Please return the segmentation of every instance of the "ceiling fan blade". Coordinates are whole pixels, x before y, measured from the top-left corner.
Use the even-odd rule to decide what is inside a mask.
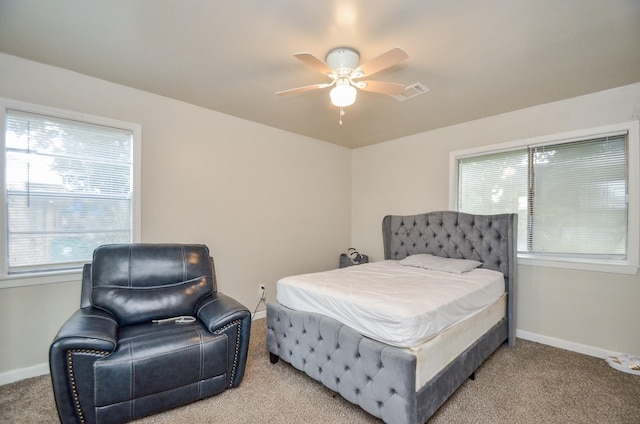
[[[319,59],[310,53],[304,52],[296,53],[294,56],[298,59],[311,67],[321,73],[333,78],[336,72],[324,62]]]
[[[363,91],[367,91],[381,94],[396,95],[402,94],[405,90],[405,86],[400,84],[386,82],[376,81],[363,81],[361,82],[367,84],[361,88]]]
[[[285,95],[298,93],[308,91],[325,88],[330,86],[333,84],[329,83],[325,83],[321,84],[317,84],[299,87],[291,89],[281,91],[274,93],[277,95]]]
[[[368,62],[359,66],[354,72],[355,73],[363,74],[360,76],[368,76],[399,63],[409,58],[408,55],[402,48],[394,48],[380,55]]]

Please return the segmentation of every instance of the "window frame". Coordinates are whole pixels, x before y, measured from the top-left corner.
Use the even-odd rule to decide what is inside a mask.
[[[56,108],[33,104],[0,97],[0,131],[2,154],[0,158],[0,192],[3,199],[7,199],[6,184],[6,152],[6,115],[8,109],[78,121],[128,130],[133,133],[133,151],[132,184],[133,188],[132,205],[132,237],[134,242],[139,242],[141,238],[141,172],[142,130],[140,124],[123,121]],[[72,269],[53,271],[45,271],[16,274],[8,274],[7,263],[7,216],[3,206],[1,215],[0,232],[0,289],[5,288],[75,281],[80,281],[82,272],[81,267]]]
[[[591,271],[625,274],[636,274],[640,266],[640,121],[628,121],[615,124],[530,138],[454,151],[449,153],[449,208],[457,211],[458,185],[458,159],[469,157],[515,150],[527,147],[543,146],[601,137],[609,134],[626,131],[628,135],[628,191],[627,256],[625,260],[605,259],[597,261],[564,256],[556,254],[531,254],[518,252],[518,264],[525,265]]]

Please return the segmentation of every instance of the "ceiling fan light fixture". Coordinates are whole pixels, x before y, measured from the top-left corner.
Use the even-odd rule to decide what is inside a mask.
[[[330,92],[330,96],[332,104],[338,107],[346,107],[351,105],[355,102],[356,98],[357,91],[355,87],[351,85],[347,78],[342,78],[336,81],[336,85]]]
[[[285,95],[333,87],[330,92],[330,99],[332,104],[340,108],[346,107],[355,103],[358,90],[387,95],[399,95],[406,91],[406,86],[394,83],[368,80],[364,81],[353,81],[366,77],[393,66],[407,59],[408,55],[401,48],[397,47],[387,51],[365,63],[359,65],[359,54],[355,49],[346,47],[339,47],[329,51],[326,57],[326,63],[308,52],[301,52],[294,55],[297,59],[333,80],[329,83],[308,85],[276,92],[276,95]]]

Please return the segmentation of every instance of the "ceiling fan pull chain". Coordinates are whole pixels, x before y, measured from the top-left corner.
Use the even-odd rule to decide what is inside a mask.
[[[343,125],[342,118],[345,114],[345,113],[342,107],[340,107],[339,114],[339,125]]]

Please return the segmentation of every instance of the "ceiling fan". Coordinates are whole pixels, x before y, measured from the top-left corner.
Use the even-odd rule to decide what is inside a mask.
[[[357,89],[375,93],[391,95],[398,95],[403,93],[405,89],[404,85],[394,83],[359,79],[366,77],[390,67],[408,59],[407,53],[402,48],[394,48],[376,57],[365,64],[359,65],[359,54],[355,49],[346,47],[340,47],[330,50],[326,57],[325,63],[310,53],[305,52],[294,54],[295,57],[319,72],[331,78],[332,82],[309,85],[277,92],[276,95],[285,95],[326,88],[334,86],[330,93],[331,103],[341,108],[352,105],[356,100]]]

